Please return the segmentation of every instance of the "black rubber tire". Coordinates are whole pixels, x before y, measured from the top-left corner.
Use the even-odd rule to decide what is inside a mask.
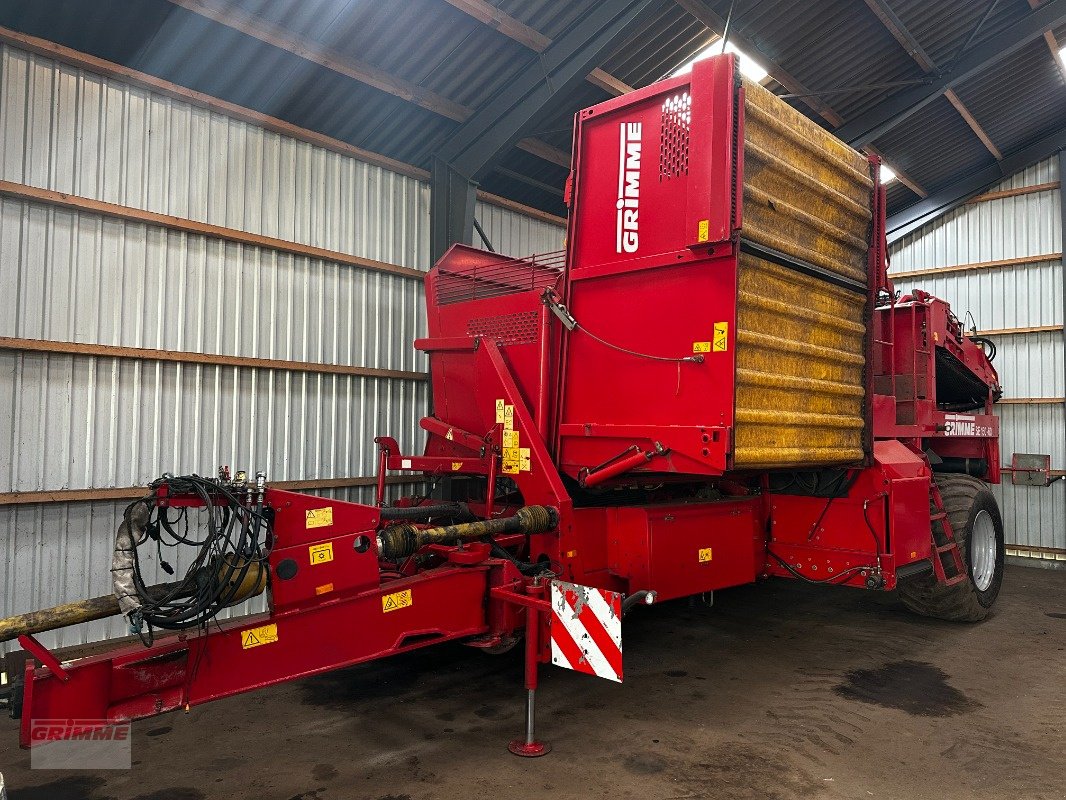
[[[987,616],[999,593],[1002,584],[1005,549],[1002,519],[994,496],[984,482],[968,475],[940,474],[935,476],[953,532],[960,541],[963,559],[967,569],[967,580],[952,586],[945,586],[937,582],[935,576],[927,575],[899,583],[898,594],[907,609],[922,615],[955,622],[977,622]],[[975,586],[970,555],[970,538],[975,520],[981,511],[987,511],[992,519],[996,537],[997,549],[994,575],[988,588],[982,591]]]

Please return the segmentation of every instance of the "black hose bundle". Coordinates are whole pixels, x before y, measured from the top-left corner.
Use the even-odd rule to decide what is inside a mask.
[[[982,347],[989,361],[992,362],[996,359],[997,349],[995,343],[989,338],[981,336],[969,336],[970,340]]]
[[[271,512],[263,507],[262,491],[250,502],[248,493],[233,485],[191,475],[182,477],[164,476],[151,484],[151,492],[128,506],[117,538],[112,570],[116,594],[132,628],[150,642],[153,629],[176,630],[204,626],[223,608],[261,591],[266,578],[266,562],[272,542]],[[162,594],[150,591],[142,578],[139,547],[154,545],[163,570],[172,575],[174,570],[163,558],[163,547],[187,546],[197,551],[183,578]],[[187,505],[179,507],[171,517],[171,509],[158,503],[160,487],[166,489],[166,496],[194,495],[200,499],[206,512],[206,534],[191,530]]]

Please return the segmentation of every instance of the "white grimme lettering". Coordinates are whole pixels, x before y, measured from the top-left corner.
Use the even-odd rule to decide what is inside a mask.
[[[620,126],[620,140],[616,226],[616,253],[635,253],[639,245],[639,205],[642,123],[638,122],[622,122]]]

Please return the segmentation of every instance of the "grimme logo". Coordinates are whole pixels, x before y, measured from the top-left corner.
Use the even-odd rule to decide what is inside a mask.
[[[31,769],[131,769],[131,725],[127,722],[118,723],[104,719],[43,719],[31,721],[29,731],[31,742]]]
[[[975,416],[958,414],[945,414],[946,426],[945,434],[949,436],[976,437],[989,437],[993,435],[991,426],[977,425]]]
[[[642,124],[638,122],[622,122],[620,126],[620,144],[616,230],[616,253],[635,253],[638,248],[638,218]]]

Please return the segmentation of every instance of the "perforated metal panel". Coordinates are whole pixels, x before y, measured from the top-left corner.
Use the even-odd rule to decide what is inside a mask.
[[[483,337],[505,344],[522,344],[537,341],[537,334],[538,312],[530,311],[496,316],[471,319],[468,324],[467,331],[469,335]]]
[[[660,138],[660,162],[659,173],[660,181],[688,174],[689,150],[689,139],[691,123],[691,97],[687,91],[666,99],[663,104],[662,113],[662,124]]]

